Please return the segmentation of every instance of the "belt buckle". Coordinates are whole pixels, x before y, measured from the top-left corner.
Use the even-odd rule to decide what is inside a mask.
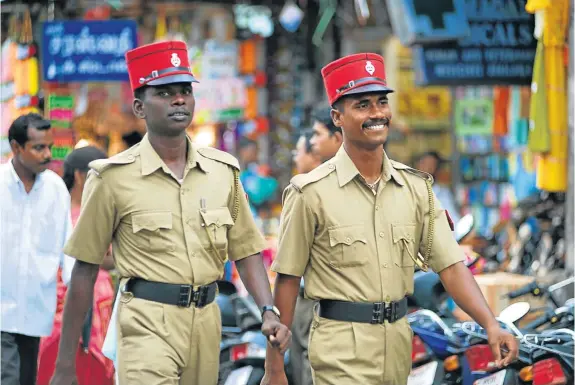
[[[372,317],[371,321],[369,322],[372,324],[382,324],[384,321],[384,314],[385,308],[384,303],[379,302],[373,304]]]
[[[189,307],[192,301],[192,299],[193,289],[191,285],[180,285],[180,289],[179,298],[177,304],[178,307]]]
[[[200,286],[193,294],[193,302],[195,303],[195,307],[200,308],[204,307],[206,303],[207,299],[208,290],[208,286]]]
[[[383,317],[389,321],[387,322],[393,322],[396,320],[397,312],[397,303],[395,302],[390,302],[389,304],[385,304],[385,317]]]

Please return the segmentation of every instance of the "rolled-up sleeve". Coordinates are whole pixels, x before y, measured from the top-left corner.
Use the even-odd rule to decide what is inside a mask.
[[[426,256],[429,240],[432,239],[432,246],[429,261],[430,266],[432,270],[438,273],[444,269],[456,263],[464,260],[464,255],[463,251],[456,241],[452,231],[450,227],[446,212],[441,206],[438,200],[434,193],[435,220],[432,233],[430,234],[429,220],[430,218],[429,202],[422,202],[423,208],[425,206],[422,237],[420,245],[420,255]]]
[[[307,204],[305,196],[290,185],[284,191],[282,202],[283,206],[280,222],[277,254],[271,267],[272,271],[282,274],[290,275],[299,277],[303,276],[310,259],[310,253],[314,238],[316,223],[316,219],[311,209]]]
[[[90,172],[83,192],[81,212],[73,232],[64,249],[65,254],[84,262],[95,264],[101,264],[110,245],[117,223],[117,215],[114,198],[111,189],[101,177],[94,173]]]

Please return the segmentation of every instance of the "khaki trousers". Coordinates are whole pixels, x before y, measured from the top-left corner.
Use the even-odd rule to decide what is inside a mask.
[[[294,320],[292,324],[292,345],[290,349],[290,360],[292,365],[294,385],[313,385],[313,383],[308,355],[308,350],[310,330],[314,315],[314,307],[315,301],[306,299],[300,295],[297,300],[294,316]]]
[[[348,385],[352,384],[371,385],[406,385],[411,368],[411,343],[413,334],[406,318],[401,319],[392,324],[375,325],[364,323],[354,323],[337,321],[321,318],[314,313],[314,320],[312,324],[310,334],[309,357],[315,385]]]
[[[218,305],[214,302],[203,308],[185,308],[134,298],[131,293],[122,293],[118,313],[118,367],[119,385],[216,385],[218,380],[219,354],[221,335],[221,315]]]

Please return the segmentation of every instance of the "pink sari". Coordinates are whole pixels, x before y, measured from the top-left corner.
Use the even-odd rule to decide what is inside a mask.
[[[100,268],[94,288],[94,296],[92,326],[88,352],[83,352],[79,344],[76,360],[78,385],[104,385],[113,384],[114,370],[113,362],[104,356],[101,351],[111,316],[115,292],[110,274],[104,270]],[[59,270],[57,288],[57,306],[52,334],[48,337],[42,338],[40,342],[37,385],[48,385],[54,371],[61,331],[64,302],[67,288],[61,278],[61,272]],[[72,208],[72,221],[75,226],[79,214],[79,208]]]

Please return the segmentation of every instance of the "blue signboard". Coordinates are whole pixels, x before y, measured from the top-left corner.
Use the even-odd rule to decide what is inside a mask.
[[[465,0],[467,16],[470,27],[470,36],[454,42],[427,44],[414,47],[416,84],[423,85],[529,85],[532,79],[533,65],[537,43],[534,35],[534,16],[525,11],[526,0]]]
[[[469,34],[469,25],[468,25],[465,0],[387,0],[387,7],[394,33],[398,36],[403,46],[410,46],[414,44],[423,44],[440,41],[455,40],[463,37]]]
[[[106,21],[63,21],[47,22],[43,23],[42,52],[42,67],[44,80],[50,82],[122,81],[129,80],[124,54],[129,50],[137,47],[136,22],[132,20],[108,20]]]

